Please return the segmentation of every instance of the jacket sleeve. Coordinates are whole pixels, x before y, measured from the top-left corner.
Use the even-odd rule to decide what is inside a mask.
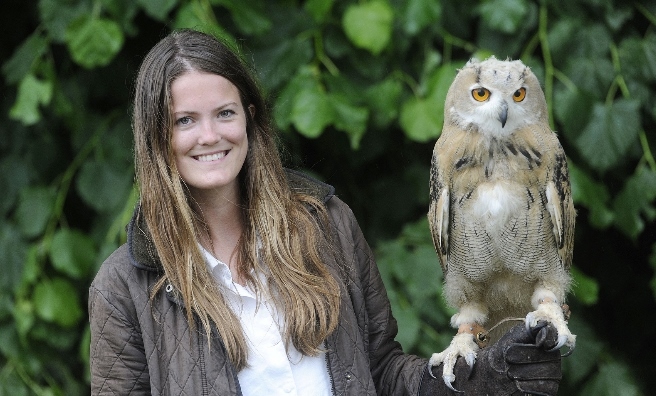
[[[88,304],[91,336],[90,355],[91,395],[150,395],[150,386],[149,373],[140,329],[136,317],[136,310],[120,271],[112,264],[120,254],[123,246],[108,259],[101,268],[89,290],[89,300]]]
[[[363,312],[358,315],[364,317],[364,336],[367,342],[371,373],[378,395],[418,395],[423,375],[427,370],[428,361],[413,355],[405,354],[401,346],[395,339],[398,329],[397,323],[392,314],[390,303],[372,251],[367,243],[349,206],[338,200],[329,206],[338,229],[338,235],[349,268],[359,283],[358,294],[362,293]]]

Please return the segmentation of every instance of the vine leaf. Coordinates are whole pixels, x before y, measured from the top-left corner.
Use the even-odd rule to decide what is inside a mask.
[[[325,127],[332,123],[334,116],[334,110],[326,93],[321,90],[317,83],[315,85],[298,92],[294,100],[291,116],[291,119],[294,125],[301,134],[309,138],[315,138],[321,135]]]
[[[15,215],[18,228],[25,237],[32,238],[41,235],[44,231],[53,211],[55,202],[55,192],[50,188],[42,186],[30,186],[21,191]]]
[[[50,252],[50,257],[53,267],[61,273],[76,279],[80,279],[84,278],[95,263],[96,253],[96,249],[93,240],[88,236],[77,230],[66,228],[58,230],[53,237]]]
[[[63,278],[55,278],[51,280],[45,279],[35,286],[33,297],[33,304],[37,316],[46,321],[54,323],[66,328],[69,328],[77,324],[83,316],[83,311],[75,288],[70,282]]]
[[[510,34],[516,33],[525,22],[525,18],[529,8],[526,0],[494,0],[484,2],[478,7],[478,11],[486,23],[492,28],[503,33]]]
[[[27,74],[21,81],[18,88],[18,93],[16,101],[9,112],[9,116],[13,119],[20,121],[25,125],[33,125],[41,120],[41,114],[39,108],[42,104],[45,106],[49,104],[52,98],[53,91],[52,82],[41,80],[31,74]]]
[[[605,172],[620,162],[627,153],[632,144],[636,142],[640,129],[641,121],[639,109],[641,104],[637,101],[628,99],[619,99],[610,105],[598,103],[594,105],[590,121],[575,143],[581,154],[592,167],[601,172]]]
[[[66,43],[72,58],[75,62],[84,67],[90,69],[95,67],[107,65],[122,48],[124,40],[123,32],[118,24],[112,20],[100,18],[96,18],[90,15],[82,15],[76,19],[67,27],[65,37]]]
[[[22,43],[14,52],[10,59],[3,64],[2,68],[7,84],[14,84],[20,81],[31,72],[40,57],[45,53],[48,46],[48,39],[38,32],[35,32]]]
[[[154,19],[161,21],[165,21],[166,18],[171,10],[178,2],[178,0],[138,0],[138,3],[146,13]]]
[[[430,75],[426,84],[427,94],[425,97],[414,97],[405,102],[402,107],[399,119],[402,128],[407,136],[411,139],[418,142],[426,142],[438,138],[441,133],[444,120],[444,109],[447,92],[457,72],[457,67],[453,64],[445,64],[438,68]]]
[[[644,167],[640,167],[629,179],[615,199],[613,203],[613,208],[615,212],[615,225],[627,236],[635,240],[644,230],[645,224],[641,214],[645,216],[648,221],[652,221],[656,216],[656,209],[651,205],[656,197],[656,172]]]
[[[342,20],[342,25],[346,35],[355,46],[369,51],[374,55],[380,54],[387,46],[391,38],[394,16],[393,11],[387,2],[380,1],[372,1],[372,2],[350,5],[344,13]]]

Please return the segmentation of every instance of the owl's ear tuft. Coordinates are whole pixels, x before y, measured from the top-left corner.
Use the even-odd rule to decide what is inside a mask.
[[[480,64],[481,62],[478,58],[472,57],[474,58],[470,58],[470,60],[465,64],[465,68],[468,67],[474,67]]]

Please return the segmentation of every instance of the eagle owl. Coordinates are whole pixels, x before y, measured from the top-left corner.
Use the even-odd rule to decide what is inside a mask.
[[[459,330],[446,350],[431,357],[429,365],[434,366],[444,362],[443,379],[449,388],[455,379],[453,371],[457,358],[462,355],[472,367],[481,342],[475,338],[485,324],[492,325],[507,317],[523,316],[528,328],[543,320],[552,323],[558,332],[558,349],[564,345],[574,349],[575,337],[569,330],[562,306],[570,285],[569,269],[572,259],[575,215],[565,154],[555,134],[549,127],[546,101],[537,78],[521,61],[501,61],[492,57],[482,62],[471,60],[458,73],[448,91],[446,98],[443,131],[435,146],[431,163],[429,221],[434,244],[444,273],[444,297],[457,311],[450,323]]]

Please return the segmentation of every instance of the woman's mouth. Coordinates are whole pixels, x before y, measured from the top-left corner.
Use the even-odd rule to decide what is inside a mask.
[[[229,150],[225,150],[227,151],[223,151],[216,153],[212,154],[195,156],[194,158],[199,161],[202,162],[206,162],[215,161],[223,158],[228,154]]]

